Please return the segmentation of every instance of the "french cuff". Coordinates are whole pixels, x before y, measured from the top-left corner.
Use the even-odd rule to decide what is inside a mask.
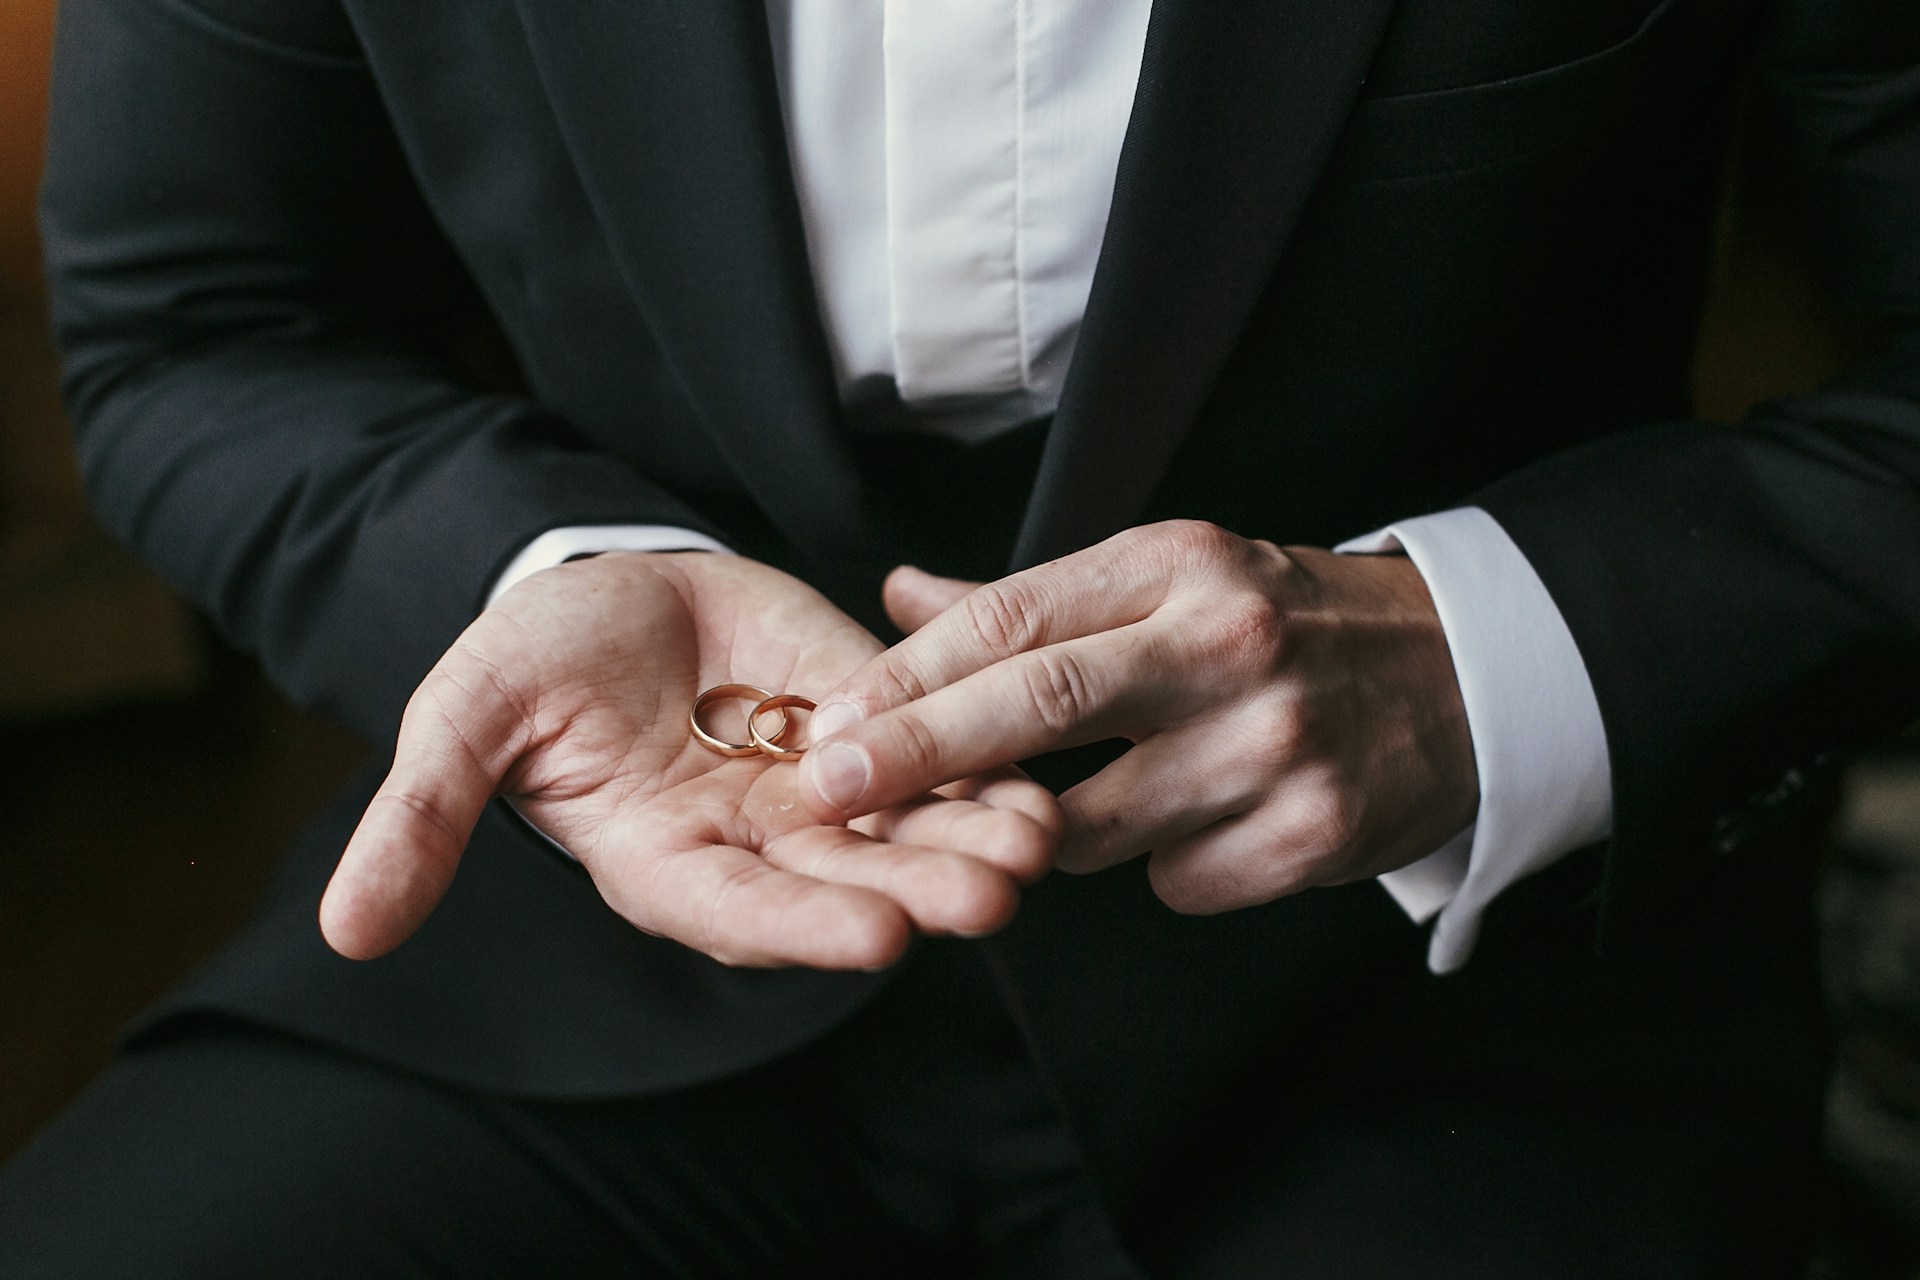
[[[655,525],[597,525],[557,527],[534,538],[506,565],[488,593],[485,604],[489,606],[514,585],[533,574],[579,556],[618,551],[674,551],[701,550],[732,554],[731,549],[707,535],[675,526]]]
[[[1335,548],[1343,553],[1405,552],[1425,579],[1450,649],[1471,732],[1481,797],[1476,822],[1435,853],[1379,880],[1413,920],[1437,918],[1429,944],[1428,967],[1438,975],[1460,969],[1471,955],[1484,913],[1500,892],[1572,851],[1611,834],[1612,791],[1605,733],[1589,676],[1565,621],[1529,562],[1495,520],[1476,506],[1403,521]]]
[[[508,563],[490,589],[485,602],[488,607],[514,585],[533,574],[579,556],[618,551],[678,551],[701,550],[733,555],[731,549],[707,535],[675,526],[653,525],[562,526],[535,537]],[[577,861],[571,851],[528,818],[510,796],[501,798],[517,819],[561,855]]]

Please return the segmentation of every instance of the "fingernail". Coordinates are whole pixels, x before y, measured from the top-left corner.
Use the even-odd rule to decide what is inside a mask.
[[[869,784],[871,771],[867,753],[856,745],[845,743],[829,743],[811,752],[814,784],[822,798],[835,808],[843,811],[852,808],[863,796]]]
[[[852,703],[836,700],[818,708],[813,714],[809,723],[809,733],[814,743],[819,744],[829,737],[861,721],[864,717],[859,708]]]

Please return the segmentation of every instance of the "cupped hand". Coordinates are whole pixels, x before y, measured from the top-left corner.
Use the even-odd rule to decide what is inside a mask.
[[[1218,912],[1397,869],[1437,849],[1468,826],[1478,808],[1478,782],[1466,716],[1443,630],[1419,571],[1402,556],[1345,556],[1245,539],[1203,522],[1175,521],[1132,529],[1093,548],[984,586],[899,569],[887,580],[887,610],[910,637],[862,667],[823,699],[801,775],[807,804],[826,821],[868,813],[942,782],[1046,752],[1115,737],[1135,743],[1116,762],[1061,797],[1068,828],[1057,863],[1066,870],[1093,871],[1151,851],[1148,876],[1161,899],[1182,912]]]
[[[1003,926],[1015,909],[1018,886],[1043,874],[1057,845],[1060,814],[1051,795],[1013,770],[985,770],[904,795],[851,821],[816,818],[801,800],[794,763],[722,756],[700,745],[689,732],[688,713],[699,690],[736,681],[815,697],[881,651],[877,640],[818,593],[790,576],[744,558],[701,553],[626,553],[576,561],[535,574],[503,595],[466,630],[418,688],[405,711],[392,768],[344,852],[321,906],[322,933],[336,950],[355,959],[382,955],[415,931],[446,891],[470,833],[489,800],[509,795],[524,816],[578,858],[612,908],[636,926],[737,965],[875,969],[899,959],[915,931],[975,935]],[[743,742],[745,702],[715,708],[711,723]]]

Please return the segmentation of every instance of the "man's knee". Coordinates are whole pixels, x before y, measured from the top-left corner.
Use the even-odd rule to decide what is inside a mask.
[[[504,1136],[447,1090],[285,1037],[237,1024],[206,1023],[171,1032],[160,1042],[122,1057],[0,1175],[0,1276],[54,1277],[395,1276],[426,1274],[512,1274],[516,1256],[562,1223],[580,1265],[568,1274],[592,1274],[595,1244],[612,1249],[567,1197]]]

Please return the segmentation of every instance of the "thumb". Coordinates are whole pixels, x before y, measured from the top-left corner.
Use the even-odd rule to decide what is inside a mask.
[[[352,959],[371,959],[391,951],[415,933],[448,890],[470,834],[516,757],[523,732],[522,715],[507,699],[472,696],[475,683],[450,673],[444,659],[411,699],[398,736],[392,768],[363,815],[324,893],[318,914],[322,935],[335,952]]]
[[[909,565],[901,565],[889,574],[883,586],[883,605],[890,620],[905,633],[912,633],[980,586],[975,582],[939,576]]]

